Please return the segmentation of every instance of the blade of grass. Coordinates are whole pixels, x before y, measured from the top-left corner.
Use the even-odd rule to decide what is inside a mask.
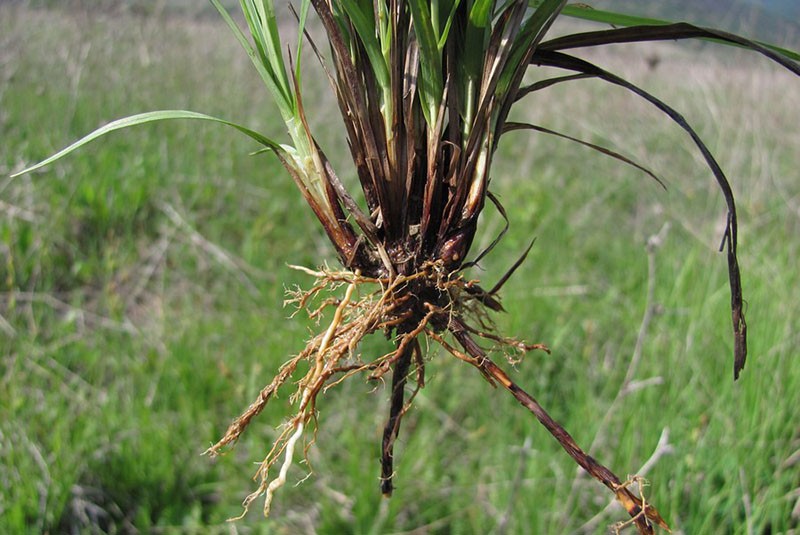
[[[391,92],[391,85],[390,66],[387,62],[384,40],[388,38],[388,29],[379,27],[385,23],[376,19],[376,14],[372,2],[363,1],[357,2],[352,1],[340,3],[355,30],[368,59],[375,82],[375,89],[380,93],[380,111],[383,121],[383,130],[387,139],[391,138],[394,113],[394,104]],[[386,17],[385,7],[377,11],[377,17]],[[384,32],[379,36],[378,30]]]
[[[253,46],[226,9],[218,0],[210,0],[225,21],[240,44],[247,54],[262,79],[270,92],[273,96],[282,116],[285,121],[293,117],[293,111],[290,101],[291,97],[281,88],[273,73],[265,66],[259,53]]]
[[[656,25],[670,25],[680,22],[668,20],[634,15],[593,8],[593,7],[586,4],[572,4],[565,7],[563,11],[563,15],[588,21],[608,24],[617,27],[645,26]],[[798,54],[790,50],[767,43],[759,41],[753,41],[763,46],[772,49],[777,52],[782,53],[790,57],[796,56],[800,57]]]
[[[358,34],[368,58],[378,84],[383,88],[389,88],[389,71],[376,30],[372,2],[343,1],[341,4],[349,19]]]
[[[526,22],[516,40],[512,54],[504,71],[503,76],[498,86],[498,92],[502,96],[498,110],[496,129],[501,130],[515,100],[515,95],[521,83],[527,69],[527,65],[531,57],[546,33],[565,6],[567,0],[544,0]]]
[[[668,24],[671,22],[660,19],[645,17],[628,14],[596,9],[586,4],[572,4],[565,7],[562,12],[565,16],[617,26],[653,25],[662,24]]]
[[[159,121],[183,119],[191,119],[215,122],[232,127],[273,151],[280,153],[286,153],[286,147],[250,129],[233,122],[200,113],[183,110],[163,110],[139,114],[116,120],[97,129],[49,157],[36,164],[14,174],[13,177],[38,170],[60,159],[87,144],[111,132],[143,124]]]
[[[463,65],[465,72],[464,90],[465,94],[464,103],[464,135],[467,136],[470,132],[475,110],[475,105],[477,98],[478,82],[481,78],[481,67],[485,59],[486,47],[491,31],[492,0],[475,0],[468,14],[463,47],[464,52]]]
[[[293,93],[286,70],[283,58],[281,40],[276,17],[272,0],[241,0],[242,8],[253,38],[260,53],[262,63],[267,70],[278,92],[275,96],[276,100],[280,99],[289,110],[294,111],[294,102]]]
[[[564,50],[573,48],[599,46],[611,44],[699,38],[710,40],[717,43],[737,46],[755,51],[778,63],[796,74],[800,75],[800,65],[794,62],[800,61],[800,54],[789,50],[747,39],[734,34],[713,29],[700,27],[687,23],[674,23],[676,24],[637,26],[617,29],[578,33],[558,38],[542,43],[540,48],[548,50]]]
[[[447,41],[451,27],[456,14],[456,11],[462,0],[456,0],[451,6],[443,29],[438,37],[438,48],[440,52],[443,50]]]
[[[503,134],[517,130],[531,130],[562,138],[584,146],[618,160],[643,172],[655,180],[660,186],[666,190],[666,184],[656,174],[646,167],[630,159],[615,151],[599,145],[550,129],[541,126],[528,123],[509,122],[504,126]]]
[[[596,9],[586,5],[583,4],[579,5],[572,5],[566,6],[562,12],[563,15],[589,21],[603,23],[615,26],[623,27],[644,26],[668,26],[676,24],[678,21],[669,21],[660,19],[644,17]],[[800,54],[791,50],[760,41],[752,41],[752,42],[797,61],[800,61]],[[726,44],[736,44],[726,39],[721,40]],[[713,37],[703,37],[707,39],[717,40]]]
[[[525,21],[511,48],[512,50],[499,85],[502,91],[513,85],[519,70],[530,56],[563,8],[567,0],[544,0],[537,8]]]
[[[418,89],[420,98],[423,104],[422,110],[427,123],[432,127],[436,121],[441,102],[444,83],[442,76],[442,65],[441,54],[430,14],[430,3],[420,0],[408,0],[407,4],[412,14],[412,23],[420,51],[420,77]]]
[[[310,0],[303,0],[301,6],[300,15],[297,17],[298,21],[298,33],[297,31],[298,39],[296,49],[296,57],[298,58],[296,63],[294,76],[298,87],[300,86],[301,74],[301,63],[300,59],[302,55],[303,42],[308,12],[310,5]],[[295,12],[293,7],[289,5],[293,12]]]

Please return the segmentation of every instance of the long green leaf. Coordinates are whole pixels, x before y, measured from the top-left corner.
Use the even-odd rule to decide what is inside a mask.
[[[453,21],[456,15],[457,9],[460,4],[461,0],[455,0],[452,4],[447,18],[443,29],[438,37],[438,47],[441,52],[444,48],[446,42],[448,38],[450,30],[452,26]]]
[[[486,48],[491,32],[490,26],[493,2],[492,0],[474,0],[469,8],[463,43],[463,60],[461,64],[463,71],[463,83],[456,83],[456,88],[463,91],[464,136],[467,136],[471,130],[477,99],[478,85],[481,78],[481,69],[485,58]]]
[[[301,6],[300,14],[298,18],[298,40],[295,55],[297,59],[295,70],[295,80],[297,85],[300,86],[301,74],[301,63],[303,39],[304,35],[308,12],[310,5],[310,0],[303,0]]]
[[[389,85],[389,68],[384,57],[382,47],[376,32],[376,23],[371,2],[361,5],[357,2],[351,1],[344,1],[342,6],[353,25],[361,40],[371,65],[377,81],[381,88],[387,88]]]
[[[669,40],[692,39],[703,39],[717,43],[737,46],[746,49],[756,51],[799,75],[800,67],[797,63],[800,58],[798,54],[750,40],[731,33],[709,28],[703,28],[687,23],[673,23],[675,24],[638,26],[572,34],[554,39],[541,44],[541,49],[552,50],[562,50],[622,43],[648,42]]]
[[[504,125],[503,134],[517,130],[530,130],[546,134],[565,139],[589,148],[633,167],[643,172],[655,180],[660,186],[666,190],[666,185],[663,180],[656,175],[653,171],[616,151],[551,129],[530,123],[514,122],[509,122]]]
[[[40,169],[60,159],[87,144],[111,132],[142,124],[164,120],[187,119],[204,120],[223,124],[234,128],[268,148],[279,153],[287,152],[280,144],[248,128],[226,120],[196,112],[181,110],[163,110],[134,115],[113,121],[99,128],[51,156],[38,163],[12,175],[14,177]]]
[[[420,97],[423,102],[423,113],[428,124],[432,126],[436,122],[443,92],[442,64],[441,57],[430,11],[430,3],[422,0],[408,0],[407,4],[410,9],[413,21],[413,26],[420,50],[420,79],[419,83]]]
[[[261,54],[263,63],[270,73],[271,77],[279,91],[280,98],[284,100],[288,108],[295,110],[294,95],[288,77],[284,62],[282,49],[283,45],[281,40],[274,8],[273,0],[241,0],[242,7],[253,37]]]
[[[485,47],[490,33],[491,11],[493,3],[492,0],[475,0],[470,9],[468,15],[468,22],[465,37],[464,49],[466,57],[462,58],[469,67],[468,71],[471,78],[477,79],[479,69],[482,64],[485,51]]]
[[[583,3],[578,5],[573,4],[565,7],[562,12],[563,15],[575,18],[617,26],[653,25],[668,24],[671,22],[660,19],[651,18],[596,9]]]
[[[210,0],[223,18],[242,47],[245,51],[270,92],[273,96],[275,101],[285,122],[294,116],[294,110],[290,102],[283,91],[279,86],[275,78],[273,73],[264,62],[261,55],[256,50],[219,0]]]
[[[671,25],[679,21],[669,21],[661,19],[651,18],[619,13],[603,10],[595,9],[585,5],[567,5],[562,12],[563,15],[590,21],[595,22],[603,23],[618,27]],[[800,61],[800,54],[794,51],[768,43],[751,39],[752,42],[792,59],[796,61]],[[707,37],[706,39],[725,44],[735,46],[745,46],[738,43],[725,39],[719,40]]]
[[[555,19],[565,6],[567,0],[544,0],[526,20],[515,42],[499,85],[500,91],[505,91],[509,84],[517,78],[524,58],[529,57],[531,49],[536,47]]]

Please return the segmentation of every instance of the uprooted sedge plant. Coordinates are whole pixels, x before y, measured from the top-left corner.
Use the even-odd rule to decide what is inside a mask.
[[[289,381],[297,386],[290,400],[296,408],[257,471],[258,488],[245,499],[245,509],[263,494],[265,514],[294,460],[313,443],[319,395],[355,374],[391,381],[389,411],[381,446],[381,491],[388,496],[393,491],[393,448],[403,417],[424,380],[425,356],[422,350],[432,343],[476,368],[491,385],[504,387],[545,426],[577,463],[612,491],[641,533],[652,533],[654,524],[668,527],[653,505],[633,494],[618,476],[584,452],[558,423],[488,356],[483,344],[521,352],[547,348],[501,336],[484,320],[487,312],[502,310],[497,293],[528,252],[488,289],[466,273],[498,244],[503,232],[484,251],[471,251],[482,210],[488,206],[506,214],[489,189],[492,161],[502,135],[515,129],[560,136],[595,149],[653,175],[649,170],[609,149],[593,145],[537,125],[510,120],[514,106],[535,106],[537,93],[557,84],[590,78],[614,84],[653,104],[683,129],[695,143],[719,185],[729,210],[721,249],[727,251],[734,341],[734,378],[738,378],[746,359],[746,329],[737,256],[737,219],[733,195],[725,174],[698,135],[680,114],[657,97],[569,51],[577,48],[646,41],[698,38],[749,48],[800,75],[799,55],[727,33],[682,23],[671,24],[567,5],[564,0],[494,2],[490,0],[392,0],[373,3],[360,0],[304,0],[295,13],[298,28],[296,43],[282,41],[272,0],[240,0],[248,32],[242,30],[217,0],[211,0],[248,54],[274,100],[292,141],[284,145],[236,123],[190,111],[153,111],[112,122],[22,173],[44,166],[104,134],[125,127],[166,119],[201,119],[226,124],[246,134],[280,159],[336,249],[341,269],[305,270],[317,280],[309,290],[296,290],[290,301],[320,320],[323,328],[289,361],[208,453],[215,456],[234,443],[277,391]],[[364,202],[359,202],[340,179],[311,131],[302,102],[301,49],[306,43],[314,49],[337,102]],[[614,24],[616,28],[545,39],[552,24],[561,14]],[[394,349],[381,356],[360,354],[360,341],[378,331],[394,341]],[[327,51],[303,34],[312,7],[324,32]],[[541,66],[550,68],[533,84],[523,85],[525,75]],[[564,71],[562,76],[549,77],[552,69]],[[298,370],[305,361],[308,370],[302,377]],[[405,395],[410,380],[417,388]]]

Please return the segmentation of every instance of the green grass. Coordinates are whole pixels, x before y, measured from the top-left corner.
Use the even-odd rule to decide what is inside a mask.
[[[667,46],[596,58],[623,71],[680,109],[701,131],[730,175],[741,204],[740,257],[750,330],[750,359],[739,382],[732,383],[732,352],[725,260],[716,250],[725,211],[711,178],[681,131],[620,91],[587,81],[552,89],[530,118],[595,142],[609,143],[655,168],[669,183],[669,191],[612,160],[547,136],[510,135],[495,161],[493,187],[508,209],[512,231],[474,275],[492,284],[535,235],[536,246],[503,291],[507,313],[495,318],[504,332],[551,345],[554,354],[530,354],[513,374],[578,440],[618,473],[637,472],[668,427],[671,450],[648,472],[649,494],[673,529],[691,533],[776,533],[799,529],[795,508],[800,470],[786,460],[799,448],[800,367],[793,365],[800,326],[796,313],[800,183],[796,173],[800,98],[796,79],[739,53],[694,60],[692,49]],[[303,320],[287,321],[283,288],[311,282],[285,265],[335,261],[329,244],[279,163],[267,155],[249,156],[253,143],[213,124],[174,123],[115,133],[40,173],[0,182],[0,329],[0,533],[90,531],[92,525],[119,532],[229,532],[225,519],[240,512],[239,502],[252,488],[253,463],[263,458],[287,409],[285,395],[269,406],[230,454],[214,461],[199,455],[252,400],[287,356],[302,348],[309,332]],[[574,465],[547,433],[503,391],[491,389],[472,368],[438,353],[428,366],[427,386],[404,422],[397,449],[397,491],[388,502],[378,493],[379,445],[386,409],[386,388],[352,381],[323,398],[317,444],[309,454],[316,473],[302,484],[281,489],[268,521],[254,511],[235,528],[244,533],[493,532],[504,521],[507,533],[574,533],[607,505],[611,496],[595,482],[577,476]],[[151,109],[184,108],[219,115],[279,138],[282,129],[251,67],[221,21],[108,17],[16,9],[0,6],[0,177],[43,157],[110,119]],[[667,222],[671,227],[655,253],[655,313],[644,336],[636,380],[661,379],[614,402],[629,366],[647,304],[648,241]],[[333,127],[320,140],[339,170],[345,168],[344,141]],[[307,101],[336,122],[323,88],[309,87]],[[490,208],[484,216],[485,244],[501,224]],[[589,530],[599,533],[625,513],[614,511]],[[661,54],[659,69],[648,72],[645,57]],[[384,351],[386,342],[375,338],[364,351]],[[297,465],[289,474],[295,481],[305,475]]]

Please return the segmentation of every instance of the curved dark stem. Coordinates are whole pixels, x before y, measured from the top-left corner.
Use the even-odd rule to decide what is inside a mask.
[[[574,460],[593,477],[610,489],[628,512],[641,534],[653,534],[653,522],[664,528],[670,529],[653,506],[636,497],[614,473],[582,450],[568,432],[546,412],[537,400],[513,382],[507,374],[491,360],[470,335],[467,325],[459,317],[452,317],[447,328],[453,335],[469,356],[475,359],[473,363],[483,374],[489,376],[508,390],[518,402],[528,409],[551,434]]]
[[[405,411],[405,399],[404,392],[412,357],[419,347],[418,343],[415,339],[412,343],[404,345],[401,353],[394,364],[389,416],[383,432],[381,463],[381,491],[384,496],[391,496],[393,489],[393,446],[398,435],[402,417]]]

